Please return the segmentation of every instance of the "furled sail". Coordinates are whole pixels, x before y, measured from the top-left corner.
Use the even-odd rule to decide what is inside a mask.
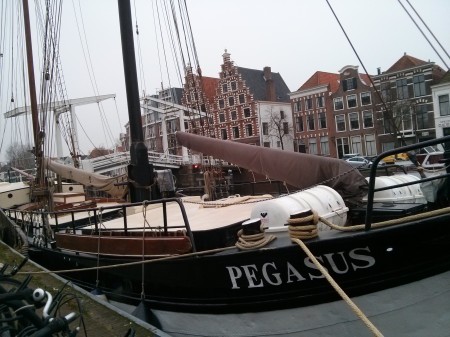
[[[113,197],[118,198],[123,198],[127,191],[126,185],[122,184],[128,180],[125,175],[114,177],[110,177],[98,174],[62,164],[53,161],[48,158],[44,158],[44,167],[57,174],[63,178],[72,180],[82,184],[88,187],[93,187],[107,193]]]
[[[338,191],[344,199],[356,201],[367,193],[367,182],[360,172],[354,169],[344,161],[334,158],[322,157],[308,154],[256,146],[225,140],[216,139],[183,132],[177,132],[176,136],[178,143],[188,148],[229,162],[246,169],[265,175],[271,179],[283,181],[300,189],[308,188],[318,184],[326,185]]]

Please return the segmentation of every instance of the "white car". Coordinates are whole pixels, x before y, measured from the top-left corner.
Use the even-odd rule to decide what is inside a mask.
[[[354,157],[346,159],[345,161],[354,167],[362,167],[362,166],[366,167],[370,167],[372,164],[372,162],[361,156],[354,156]]]

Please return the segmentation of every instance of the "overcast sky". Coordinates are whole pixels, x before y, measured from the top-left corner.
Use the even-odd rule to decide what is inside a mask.
[[[315,71],[337,72],[346,65],[359,65],[362,73],[362,67],[346,39],[325,0],[229,0],[225,1],[209,0],[186,0],[199,60],[204,76],[218,77],[223,53],[226,48],[237,66],[259,69],[269,65],[273,72],[280,73],[291,91],[296,91]],[[101,111],[95,104],[76,108],[79,124],[78,130],[82,152],[86,154],[95,146],[111,147],[111,137],[106,137],[108,128],[117,140],[128,119],[122,60],[117,1],[111,0],[65,0],[63,5],[61,40],[61,60],[69,99],[102,94],[117,94],[116,100],[104,101]],[[384,71],[405,53],[423,60],[430,60],[447,69],[443,63],[396,0],[329,0],[369,73],[374,75],[379,67]],[[181,86],[169,55],[170,63],[167,67],[158,57],[164,49],[168,55],[171,47],[156,44],[154,18],[155,0],[131,0],[133,15],[139,26],[139,42],[135,38],[136,55],[143,55],[138,61],[138,73],[143,74],[145,81],[140,80],[140,88],[148,94],[154,93],[163,86]],[[450,0],[409,0],[425,22],[446,49],[450,52],[450,32],[448,20],[450,16]],[[3,114],[9,105],[1,101],[0,131],[4,140],[0,160],[4,160],[11,126],[3,120]],[[94,72],[97,91],[93,90],[85,59],[90,58]],[[81,49],[79,30],[86,32],[88,48]],[[101,112],[108,116],[108,127],[102,123]],[[450,61],[442,50],[438,49],[445,62],[450,65]],[[10,99],[7,94],[2,94],[2,100]],[[407,2],[402,0],[405,7],[412,11]],[[2,81],[3,90],[9,84]],[[84,24],[81,26],[80,7]],[[30,8],[35,7],[30,0]],[[167,72],[172,74],[168,80]],[[7,128],[3,137],[5,124]]]

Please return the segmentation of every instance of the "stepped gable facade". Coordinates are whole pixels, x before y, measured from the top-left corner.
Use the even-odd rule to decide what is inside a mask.
[[[215,134],[217,138],[224,139],[228,139],[249,144],[261,145],[260,134],[260,130],[261,118],[258,109],[259,103],[264,102],[289,102],[288,94],[289,90],[287,86],[279,73],[272,72],[270,67],[266,67],[262,70],[258,70],[240,67],[235,66],[233,61],[231,61],[230,55],[226,50],[223,56],[223,62],[219,76],[220,80],[216,90],[213,113],[214,117]]]
[[[208,77],[201,76],[201,69],[197,69],[197,74],[194,74],[190,65],[186,69],[185,83],[183,89],[182,104],[190,109],[189,111],[185,112],[187,118],[185,120],[185,129],[189,132],[206,135],[210,137],[214,136],[214,122],[212,114],[214,109],[214,100],[219,80],[218,78]]]
[[[379,71],[373,78],[375,86],[379,91],[383,100],[378,102],[377,107],[378,114],[377,118],[380,122],[380,129],[379,138],[382,152],[403,145],[411,144],[435,138],[436,136],[435,115],[433,103],[432,86],[438,83],[445,76],[445,71],[433,62],[418,59],[405,53],[402,57],[384,72]]]
[[[298,152],[314,154],[326,156],[336,157],[335,134],[334,119],[332,103],[330,95],[339,88],[339,74],[319,71],[317,71],[296,91],[289,94],[290,98],[291,108],[293,112],[294,130],[294,151]]]

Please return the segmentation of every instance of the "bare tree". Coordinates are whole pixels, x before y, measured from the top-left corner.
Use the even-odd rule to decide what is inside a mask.
[[[391,87],[391,83],[389,82],[382,82],[380,87],[381,89],[381,95],[383,100],[380,111],[381,122],[383,123],[384,133],[393,135],[392,136],[395,147],[406,145],[406,143],[403,130],[412,130],[415,128],[413,120],[415,108],[415,102],[406,97],[402,99],[397,99],[397,91]]]
[[[6,158],[10,166],[23,170],[35,168],[35,158],[32,149],[31,145],[26,145],[15,143],[10,145],[6,152]]]
[[[278,141],[280,141],[281,149],[284,150],[284,139],[292,139],[293,126],[289,123],[284,112],[283,111],[277,112],[279,111],[273,111],[273,108],[271,107],[267,117],[269,117],[268,122],[268,135],[270,138],[274,138]]]

